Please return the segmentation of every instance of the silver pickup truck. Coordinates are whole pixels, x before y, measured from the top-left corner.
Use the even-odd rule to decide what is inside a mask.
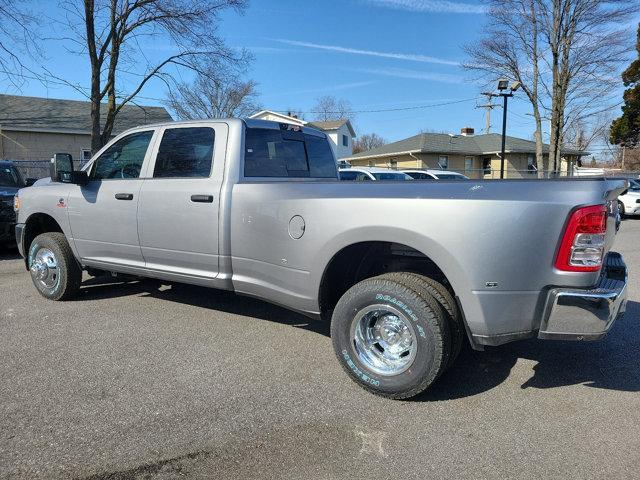
[[[52,179],[18,191],[16,239],[37,291],[50,300],[70,300],[80,289],[83,270],[124,273],[227,290],[260,298],[329,322],[336,357],[352,379],[371,392],[391,398],[409,398],[429,387],[453,363],[465,340],[475,349],[535,336],[542,339],[595,340],[605,335],[625,306],[626,268],[620,255],[609,251],[618,227],[617,196],[628,187],[627,181],[601,179],[405,182],[340,182],[327,136],[315,129],[263,121],[235,119],[162,124],[131,129],[115,138],[78,172],[68,155],[57,155],[52,162]]]

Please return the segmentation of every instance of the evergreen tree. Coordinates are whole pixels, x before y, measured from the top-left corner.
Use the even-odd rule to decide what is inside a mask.
[[[633,61],[627,69],[623,72],[622,77],[624,84],[627,88],[624,93],[624,104],[622,107],[622,116],[614,120],[611,126],[610,141],[613,144],[632,146],[636,146],[640,144],[640,23],[638,28],[636,49],[638,53],[638,58]]]

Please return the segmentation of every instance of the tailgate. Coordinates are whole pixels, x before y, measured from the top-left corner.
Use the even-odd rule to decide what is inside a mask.
[[[618,209],[617,197],[629,188],[629,181],[626,179],[608,179],[603,182],[603,197],[606,202],[609,213],[605,246],[605,252],[608,252],[611,248],[620,225],[620,215]]]

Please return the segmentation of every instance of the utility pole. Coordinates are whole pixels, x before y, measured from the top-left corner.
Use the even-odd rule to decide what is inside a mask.
[[[503,97],[503,115],[502,132],[501,153],[500,160],[501,158],[500,178],[503,179],[505,171],[505,158],[506,136],[507,106],[508,98],[513,96],[515,91],[516,91],[520,88],[521,84],[520,82],[516,81],[509,85],[509,81],[505,79],[499,79],[497,88],[500,93],[494,95]]]
[[[500,95],[489,92],[482,92],[481,95],[486,96],[488,99],[486,104],[482,105],[477,105],[476,108],[486,108],[485,121],[485,129],[484,133],[489,135],[491,128],[491,112],[493,108],[501,107],[499,106],[501,105],[492,103],[492,98]]]

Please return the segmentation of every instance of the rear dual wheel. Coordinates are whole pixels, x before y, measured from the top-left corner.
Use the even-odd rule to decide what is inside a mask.
[[[450,293],[441,284],[420,275],[402,272],[387,274],[364,280],[350,288],[339,301],[334,309],[331,326],[331,333],[334,349],[342,366],[352,380],[373,393],[393,399],[403,399],[415,396],[426,389],[453,363],[462,343],[463,333],[457,322],[457,308]]]

